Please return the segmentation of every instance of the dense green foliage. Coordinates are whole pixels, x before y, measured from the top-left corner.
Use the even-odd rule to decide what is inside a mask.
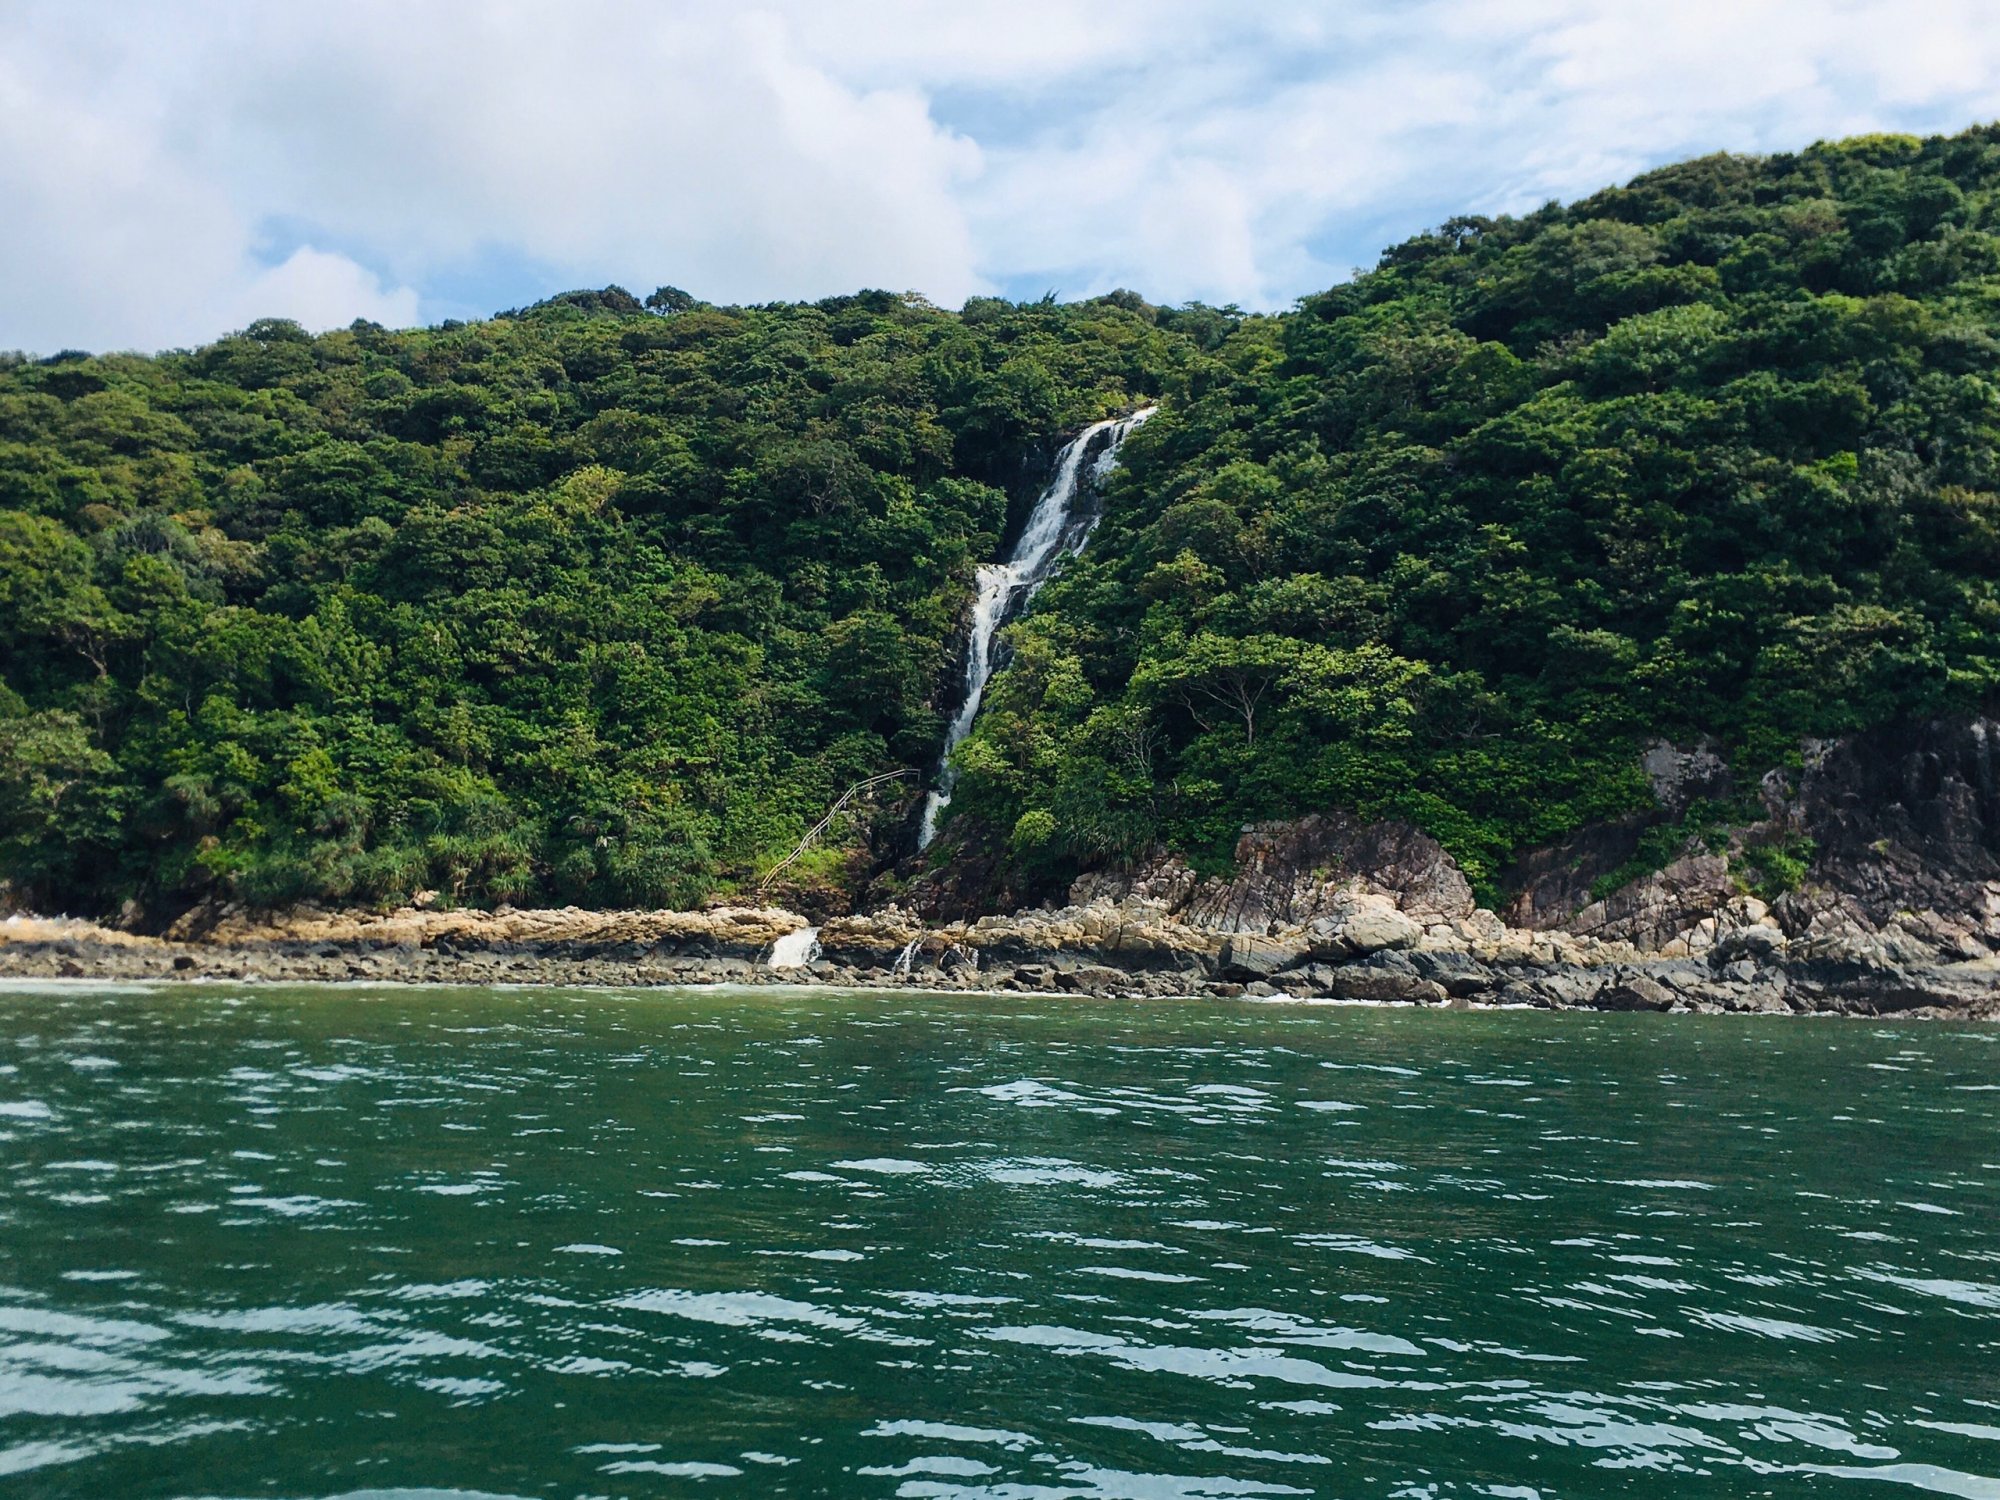
[[[1646,801],[1634,750],[1646,737],[1716,735],[1748,769],[1781,762],[1806,737],[1977,706],[2000,691],[2000,129],[1945,139],[1866,138],[1768,159],[1709,157],[1522,219],[1461,219],[1388,251],[1378,269],[1275,317],[1153,308],[1128,293],[1071,306],[977,300],[955,315],[879,292],[808,306],[714,309],[680,294],[578,293],[482,323],[395,334],[367,324],[317,338],[272,321],[188,354],[0,360],[0,876],[40,904],[102,910],[135,896],[157,911],[221,892],[256,901],[387,899],[430,886],[457,900],[685,903],[738,880],[790,844],[850,780],[936,753],[974,564],[998,551],[1021,467],[1067,429],[1154,396],[1164,409],[1129,441],[1089,551],[1038,598],[962,758],[951,838],[985,837],[1043,882],[1163,842],[1214,862],[1245,820],[1335,805],[1411,817],[1490,882],[1515,850]]]
[[[1126,857],[1160,836],[1211,863],[1225,855],[1242,820],[1334,805],[1411,817],[1490,883],[1520,847],[1649,803],[1635,751],[1645,737],[1715,735],[1752,775],[1798,754],[1800,739],[1991,703],[2000,678],[2000,129],[1947,139],[1863,138],[1770,159],[1711,156],[1521,219],[1463,219],[1390,250],[1372,274],[1235,330],[1186,393],[1133,439],[1090,554],[1043,594],[972,742],[958,800],[1056,877],[1078,863]]]
[[[974,564],[1000,546],[1009,482],[1036,441],[1129,404],[1185,363],[1194,343],[1114,299],[1074,306],[975,304],[956,316],[880,292],[809,306],[717,310],[664,290],[648,309],[614,289],[570,296],[482,324],[396,334],[367,324],[317,338],[273,321],[189,354],[15,361],[0,375],[0,875],[40,904],[102,910],[134,896],[160,911],[215,893],[256,901],[389,899],[427,886],[464,902],[687,903],[770,858],[859,775],[934,758],[943,727],[936,707]]]

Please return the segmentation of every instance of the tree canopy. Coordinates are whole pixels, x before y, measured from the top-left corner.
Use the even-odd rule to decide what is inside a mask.
[[[258,902],[394,900],[426,886],[460,902],[692,903],[783,850],[851,780],[891,765],[928,763],[943,737],[939,697],[974,567],[1000,547],[1012,492],[1038,442],[1184,380],[1197,346],[1119,301],[939,311],[915,298],[873,291],[810,305],[712,308],[669,286],[641,302],[619,288],[570,294],[481,323],[396,333],[365,323],[317,338],[273,320],[186,354],[6,360],[0,379],[0,875],[40,904],[102,911],[131,898],[165,911],[214,894]]]

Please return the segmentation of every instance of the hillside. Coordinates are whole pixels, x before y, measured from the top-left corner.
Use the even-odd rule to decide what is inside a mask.
[[[162,920],[202,899],[384,903],[430,888],[452,903],[686,906],[754,878],[856,778],[907,766],[903,787],[839,826],[805,878],[885,894],[913,875],[911,815],[953,704],[974,564],[999,552],[1062,435],[1145,400],[1161,411],[1126,443],[1088,550],[1038,597],[964,747],[952,816],[930,858],[997,870],[989,888],[1031,895],[1162,845],[1216,870],[1246,822],[1330,809],[1403,817],[1434,834],[1488,893],[1521,851],[1648,805],[1641,746],[1710,737],[1745,776],[1797,759],[1802,740],[1978,710],[2000,695],[2000,128],[1944,139],[1864,138],[1771,158],[1708,157],[1521,219],[1460,219],[1389,250],[1376,269],[1278,316],[1153,307],[1128,292],[1072,305],[976,300],[955,314],[881,292],[807,305],[717,309],[674,291],[577,293],[481,323],[399,333],[364,324],[315,338],[272,321],[193,352],[0,362],[0,876],[26,905]],[[1805,855],[1773,847],[1765,864],[1781,884]],[[1678,836],[1735,810],[1698,806]]]
[[[1077,865],[1130,857],[1159,837],[1219,868],[1244,822],[1333,807],[1405,817],[1437,836],[1489,890],[1516,850],[1653,803],[1638,757],[1646,740],[1714,737],[1747,779],[1799,759],[1800,740],[1975,709],[2000,689],[2000,526],[1995,440],[2000,431],[2000,131],[1946,139],[1865,138],[1766,160],[1712,156],[1522,220],[1461,219],[1388,251],[1378,269],[1279,318],[1247,319],[1126,451],[1126,473],[1088,555],[1042,596],[965,758],[960,805],[1007,832],[1015,858],[1062,876]]]

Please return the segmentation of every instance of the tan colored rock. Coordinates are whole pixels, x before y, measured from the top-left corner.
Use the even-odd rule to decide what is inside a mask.
[[[11,944],[34,944],[70,941],[106,944],[124,948],[149,949],[162,947],[158,939],[140,936],[79,919],[42,917],[23,913],[14,913],[0,919],[0,946]]]
[[[1246,826],[1236,848],[1236,870],[1230,877],[1198,880],[1179,858],[1164,858],[1133,872],[1096,872],[1080,878],[1070,891],[1073,903],[1145,904],[1187,926],[1223,933],[1271,934],[1305,925],[1359,895],[1380,896],[1423,921],[1462,918],[1474,909],[1468,881],[1440,845],[1410,825],[1391,821],[1364,823],[1343,813]]]
[[[1423,928],[1384,897],[1369,895],[1350,896],[1304,926],[1303,934],[1315,958],[1334,961],[1386,950],[1401,950],[1415,947],[1425,934]]]

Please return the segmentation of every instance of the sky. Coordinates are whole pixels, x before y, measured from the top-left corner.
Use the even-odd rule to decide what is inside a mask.
[[[9,0],[0,10],[0,349],[153,349],[197,344],[269,315],[324,329],[365,317],[394,326],[480,316],[575,287],[677,285],[711,302],[797,301],[877,286],[956,306],[972,295],[1087,297],[1122,285],[1164,304],[1194,299],[1268,310],[1347,278],[1389,244],[1459,213],[1520,212],[1707,151],[1771,152],[1868,131],[1946,132],[2000,118],[2000,18],[1995,0],[1127,0],[560,0],[177,0]]]

